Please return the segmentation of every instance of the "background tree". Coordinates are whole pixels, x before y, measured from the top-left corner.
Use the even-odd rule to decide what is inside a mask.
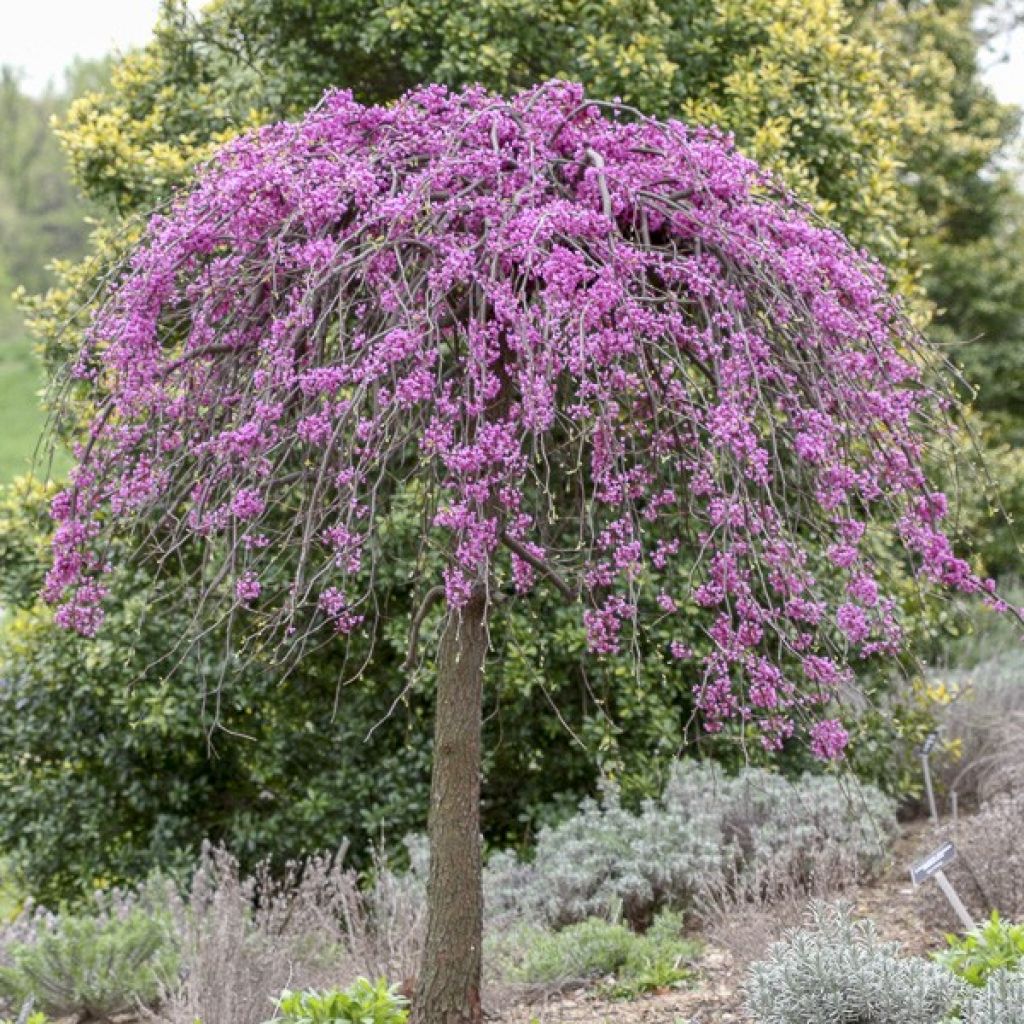
[[[3,255],[3,270],[12,287],[0,296],[0,303],[9,314],[14,312],[9,299],[15,283],[35,291],[44,289],[52,282],[46,268],[54,253],[62,253],[75,260],[84,255],[87,237],[85,219],[89,207],[81,201],[65,170],[65,158],[51,127],[51,119],[67,108],[69,93],[50,93],[37,100],[22,93],[18,75],[12,68],[0,68],[0,124],[6,144],[0,157],[0,251]],[[84,89],[102,84],[102,74],[91,65],[80,65],[73,72],[73,82],[69,76],[69,88]]]
[[[479,1020],[482,931],[480,804],[483,689],[489,622],[504,599],[545,584],[581,606],[589,653],[599,657],[625,649],[644,659],[647,619],[674,619],[693,601],[710,619],[697,650],[671,640],[671,656],[697,662],[696,707],[708,732],[735,718],[767,750],[777,750],[799,729],[818,758],[841,757],[849,736],[830,710],[853,676],[845,661],[901,649],[900,616],[865,537],[885,540],[926,582],[991,596],[942,531],[948,503],[925,479],[925,448],[942,441],[948,397],[930,387],[931,358],[886,287],[884,271],[814,218],[715,132],[602,110],[576,86],[555,82],[506,101],[477,87],[456,95],[428,86],[389,108],[361,106],[341,92],[297,124],[280,123],[235,141],[213,159],[193,190],[151,221],[89,327],[69,385],[96,406],[67,489],[54,497],[54,560],[43,589],[59,624],[90,636],[100,630],[114,552],[173,565],[200,549],[187,574],[199,609],[190,642],[200,644],[211,620],[242,650],[292,663],[333,635],[346,648],[346,678],[357,678],[388,609],[380,607],[376,574],[395,557],[392,510],[412,507],[423,535],[409,574],[423,582],[406,665],[415,666],[424,619],[440,604],[431,796],[427,933],[413,1016],[426,1024]],[[226,664],[209,698],[220,706],[232,680]]]
[[[103,68],[100,62],[81,62],[69,70],[65,88],[36,98],[23,93],[17,71],[0,67],[0,136],[5,140],[0,162],[0,481],[30,470],[31,459],[45,421],[37,396],[44,383],[13,294],[18,286],[37,293],[56,283],[47,266],[54,255],[63,254],[68,260],[80,260],[87,250],[88,228],[84,220],[92,207],[80,197],[68,173],[66,158],[52,130],[51,119],[64,112],[71,97],[103,85]]]

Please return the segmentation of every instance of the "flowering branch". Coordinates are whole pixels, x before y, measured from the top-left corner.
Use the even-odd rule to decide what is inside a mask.
[[[503,531],[500,537],[503,544],[507,547],[519,558],[538,571],[547,578],[565,598],[567,602],[574,603],[579,600],[579,593],[572,588],[561,576],[556,569],[541,557],[533,553],[522,543]]]

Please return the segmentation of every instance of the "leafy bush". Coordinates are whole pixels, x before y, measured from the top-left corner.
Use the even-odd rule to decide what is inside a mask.
[[[96,915],[38,916],[29,939],[6,948],[5,957],[9,962],[0,968],[0,997],[17,1006],[31,999],[44,1012],[57,1016],[77,1016],[105,1020],[115,1014],[155,1000],[163,984],[171,982],[176,976],[180,961],[169,914],[150,901],[141,902],[113,894]]]
[[[961,1014],[963,1024],[1007,1024],[1024,1020],[1024,974],[998,971],[992,974],[984,988],[972,990],[963,1003]]]
[[[937,1024],[951,1011],[962,992],[962,983],[938,964],[918,958],[901,958],[897,944],[880,941],[870,921],[852,919],[847,907],[813,904],[809,929],[794,931],[772,948],[767,959],[751,968],[747,985],[747,1006],[758,1024],[898,1024]]]
[[[744,898],[761,899],[781,890],[821,893],[877,872],[883,864],[886,846],[896,827],[894,803],[872,787],[845,784],[831,776],[805,776],[794,783],[761,769],[749,768],[730,778],[705,763],[681,762],[674,765],[660,801],[647,801],[638,815],[622,808],[615,790],[607,790],[602,804],[585,800],[579,813],[562,824],[540,831],[534,861],[526,866],[507,853],[492,857],[486,877],[489,914],[497,918],[521,915],[557,928],[592,917],[622,916],[636,927],[643,927],[661,907],[685,908],[702,899],[720,899],[724,893],[744,893]]]
[[[919,750],[926,737],[940,726],[950,694],[949,689],[936,685],[934,680],[896,670],[881,686],[870,681],[865,689],[866,702],[857,714],[851,717],[848,763],[853,775],[863,782],[872,784],[897,799],[903,807],[916,807],[926,813],[924,788]],[[933,776],[941,793],[941,787],[938,777],[951,747],[943,735],[932,756]],[[956,617],[945,609],[950,619]],[[946,628],[955,628],[950,621]]]
[[[268,1024],[404,1024],[408,1017],[407,1000],[390,987],[383,978],[374,983],[360,977],[345,990],[332,990],[321,992],[310,990],[303,992],[284,991],[279,999],[276,1016]]]
[[[529,984],[561,987],[596,979],[615,979],[608,985],[613,995],[627,996],[674,985],[692,976],[689,965],[698,951],[695,943],[682,937],[682,919],[678,914],[663,912],[656,917],[647,933],[640,935],[621,924],[592,918],[553,933],[534,926],[522,929],[515,940],[523,952],[521,961],[507,971],[512,978]]]
[[[975,928],[962,937],[951,935],[947,936],[949,949],[938,956],[939,962],[974,987],[983,987],[991,976],[1001,970],[1014,970],[1024,956],[1024,925],[1012,924],[1002,920],[997,911],[992,911],[989,922]]]

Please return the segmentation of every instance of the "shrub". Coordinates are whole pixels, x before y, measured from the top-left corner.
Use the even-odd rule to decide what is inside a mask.
[[[983,801],[1021,788],[1024,778],[1024,689],[1019,683],[1024,669],[1024,652],[1019,648],[1019,638],[1016,648],[995,654],[970,669],[946,673],[944,679],[960,696],[944,710],[943,726],[946,739],[956,756],[938,764],[937,781],[946,789],[956,789],[963,802]]]
[[[708,815],[699,815],[684,824],[668,818],[660,820],[649,812],[636,816],[621,806],[616,791],[608,789],[601,804],[585,799],[578,814],[556,827],[540,831],[533,862],[526,871],[510,855],[492,859],[487,881],[487,893],[496,912],[515,913],[517,907],[527,918],[557,929],[593,917],[614,917],[619,914],[636,927],[642,926],[658,906],[684,904],[691,892],[693,880],[716,870],[719,860],[717,838]]]
[[[346,690],[346,716],[331,715],[338,672],[336,656],[320,656],[281,686],[278,671],[256,658],[243,658],[231,665],[232,698],[218,705],[217,757],[210,757],[208,741],[214,718],[198,714],[198,695],[208,691],[226,665],[218,657],[181,658],[175,646],[193,619],[189,598],[172,607],[162,596],[172,580],[143,572],[127,573],[113,586],[111,621],[89,646],[81,644],[53,624],[52,615],[36,598],[46,569],[44,526],[49,494],[40,488],[21,484],[0,494],[0,680],[0,852],[26,894],[49,905],[87,900],[97,877],[119,885],[135,885],[154,870],[193,871],[204,836],[229,845],[249,872],[266,856],[281,862],[302,852],[335,848],[341,836],[350,836],[363,851],[381,832],[399,837],[425,819],[429,779],[429,747],[401,713],[383,723],[393,695],[357,685]],[[363,741],[374,723],[380,724],[372,744]]]
[[[153,901],[114,893],[106,896],[97,913],[57,916],[37,915],[26,940],[9,946],[6,951],[7,964],[0,968],[0,996],[16,1006],[30,1000],[48,1014],[100,1020],[156,1000],[162,986],[177,977],[179,958],[170,916]]]
[[[1024,975],[1003,970],[993,973],[984,988],[972,990],[964,1002],[961,1012],[963,1024],[1007,1024],[1024,1020]]]
[[[682,937],[682,919],[674,913],[664,912],[656,917],[650,929],[641,936],[619,923],[592,918],[553,933],[535,926],[523,928],[515,940],[523,952],[520,963],[507,971],[513,979],[535,985],[563,987],[601,978],[609,980],[609,990],[616,995],[627,996],[676,984],[692,976],[689,966],[697,951],[696,943]]]
[[[606,790],[602,804],[585,800],[578,814],[558,826],[540,831],[533,863],[525,866],[508,853],[491,858],[486,879],[489,913],[494,919],[512,916],[518,911],[528,918],[557,928],[592,917],[622,916],[636,927],[643,927],[662,906],[682,909],[740,892],[743,899],[765,899],[781,892],[823,893],[880,870],[887,842],[895,831],[895,804],[871,786],[844,786],[836,777],[807,775],[794,783],[761,769],[749,768],[730,778],[705,763],[680,762],[673,766],[661,799],[645,803],[638,815],[623,808],[614,789]]]
[[[374,983],[360,977],[345,990],[292,992],[286,989],[279,998],[276,1016],[268,1024],[404,1024],[408,1017],[407,1000],[390,987],[383,978]]]
[[[1019,840],[1024,828],[1024,792],[1013,794],[1002,794],[985,803],[977,814],[961,819],[951,837],[955,841],[959,856],[946,872],[966,905],[981,919],[996,909],[1005,920],[1024,921],[1024,851]],[[956,918],[937,886],[927,885],[918,890],[918,898],[928,919],[947,928],[959,928]]]
[[[989,921],[984,925],[976,927],[962,937],[951,935],[947,936],[949,949],[937,957],[938,961],[972,986],[983,987],[991,975],[1001,970],[1013,970],[1024,957],[1024,925],[1011,924],[1002,920],[997,911],[992,911]]]
[[[896,944],[880,941],[870,921],[852,919],[847,908],[816,903],[812,906],[810,928],[793,932],[772,948],[767,959],[751,968],[747,986],[747,1006],[757,1024],[848,1024],[937,1024],[951,1011],[962,992],[962,983],[938,964],[917,958],[901,958]]]
[[[411,851],[412,870],[399,877],[380,858],[375,863],[371,884],[364,890],[355,871],[344,866],[344,849],[336,857],[316,857],[290,864],[276,876],[265,863],[252,876],[241,875],[237,861],[223,850],[206,847],[187,899],[173,908],[182,935],[183,981],[168,994],[159,1019],[170,1024],[192,1024],[196,1021],[260,1024],[266,1019],[267,1006],[283,989],[322,990],[362,975],[406,980],[412,976],[419,961],[423,924],[422,860],[418,846]]]

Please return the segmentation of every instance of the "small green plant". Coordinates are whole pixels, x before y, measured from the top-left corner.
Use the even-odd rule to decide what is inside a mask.
[[[0,1019],[0,1024],[51,1024],[50,1018],[41,1012],[33,1012],[23,1019],[20,1016],[16,1019],[6,1018]]]
[[[698,950],[697,944],[681,936],[681,917],[675,913],[661,912],[646,933],[639,936],[624,925],[593,918],[553,933],[537,928],[528,929],[522,936],[525,953],[519,966],[512,971],[513,976],[524,982],[539,984],[566,984],[606,978],[606,990],[615,997],[630,998],[644,992],[676,986],[692,977],[690,965]]]
[[[177,976],[179,959],[168,915],[148,906],[135,905],[110,909],[99,915],[62,915],[52,925],[41,921],[32,940],[9,948],[10,966],[0,967],[0,996],[17,1006],[31,999],[40,1010],[55,1017],[73,1016],[104,1021],[117,1014],[156,1000],[161,986]]]
[[[972,930],[962,937],[947,935],[949,949],[937,955],[937,959],[954,973],[973,986],[983,987],[991,975],[1000,970],[1014,970],[1024,956],[1024,925],[1008,923],[1001,919],[994,909],[987,923]]]
[[[408,1001],[381,977],[375,984],[364,978],[360,978],[345,990],[331,990],[320,992],[313,990],[298,992],[285,990],[278,999],[276,1016],[266,1024],[405,1024],[408,1017]]]

